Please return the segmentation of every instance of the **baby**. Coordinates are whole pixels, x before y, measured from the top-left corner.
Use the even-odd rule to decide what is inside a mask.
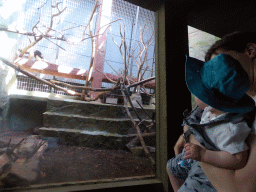
[[[200,108],[204,109],[201,118],[200,125],[207,125],[204,129],[207,136],[210,140],[220,151],[216,151],[208,150],[197,145],[190,143],[185,143],[185,154],[184,159],[191,159],[207,163],[212,165],[229,169],[239,169],[245,166],[247,158],[246,158],[248,147],[245,142],[245,140],[248,136],[251,131],[247,123],[244,119],[237,123],[230,122],[220,123],[218,126],[208,125],[215,120],[218,120],[228,114],[227,112],[221,111],[206,105],[195,96],[195,101]]]
[[[255,109],[255,103],[253,99],[249,97],[246,93],[249,89],[251,84],[248,76],[238,61],[226,54],[221,54],[206,63],[193,58],[188,58],[186,64],[186,83],[191,93],[195,95],[195,99],[197,106],[192,112],[185,116],[184,123],[189,129],[184,134],[185,140],[191,133],[196,138],[203,147],[190,143],[185,144],[183,152],[172,159],[168,161],[167,165],[169,170],[169,176],[172,185],[180,186],[178,192],[185,191],[216,191],[206,177],[198,163],[198,161],[204,162],[216,166],[228,169],[239,169],[245,166],[247,158],[246,158],[248,147],[245,141],[251,131],[249,127],[248,115]],[[189,163],[179,163],[185,161],[191,160]],[[191,177],[197,177],[197,179],[192,180]]]

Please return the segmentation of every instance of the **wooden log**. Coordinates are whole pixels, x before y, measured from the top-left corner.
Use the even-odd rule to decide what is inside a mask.
[[[2,175],[4,171],[4,169],[6,166],[7,165],[11,162],[11,160],[7,154],[8,153],[3,153],[0,157],[0,175]]]

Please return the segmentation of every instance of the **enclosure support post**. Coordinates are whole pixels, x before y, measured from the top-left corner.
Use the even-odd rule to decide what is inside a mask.
[[[166,169],[167,160],[175,156],[173,148],[180,135],[181,135],[183,130],[181,126],[183,119],[183,111],[187,108],[189,109],[191,105],[190,101],[191,101],[190,93],[187,88],[185,82],[185,56],[188,52],[188,42],[187,19],[187,11],[181,6],[175,4],[177,3],[165,2],[156,13],[156,125],[157,129],[156,134],[157,148],[156,146],[157,161],[156,165],[157,177],[162,181],[165,192],[172,191],[172,188],[169,181]],[[178,103],[178,107],[173,106],[174,103]]]
[[[99,35],[96,42],[96,49],[95,54],[93,67],[92,78],[91,87],[97,88],[101,88],[102,84],[102,79],[103,77],[101,72],[103,72],[104,68],[104,61],[106,49],[107,35],[108,27],[110,27],[106,24],[110,23],[111,16],[112,0],[101,0],[100,3],[101,5],[98,19],[97,28],[96,30],[99,30],[100,37]],[[98,92],[91,92],[91,98],[97,97],[96,96],[100,93]]]

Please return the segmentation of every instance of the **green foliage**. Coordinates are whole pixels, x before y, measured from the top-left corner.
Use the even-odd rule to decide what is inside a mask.
[[[191,96],[191,105],[192,109],[196,106],[195,99],[195,97],[192,93]]]
[[[209,44],[209,42],[205,41],[199,41],[194,45],[199,46],[208,46]]]
[[[216,37],[215,36],[215,41],[220,40],[222,38]]]

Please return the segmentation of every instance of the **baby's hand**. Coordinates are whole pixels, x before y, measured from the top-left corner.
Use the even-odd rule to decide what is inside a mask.
[[[203,160],[202,159],[202,157],[206,150],[198,145],[191,143],[186,143],[184,147],[185,149],[185,155],[184,159],[193,159],[199,161]]]

